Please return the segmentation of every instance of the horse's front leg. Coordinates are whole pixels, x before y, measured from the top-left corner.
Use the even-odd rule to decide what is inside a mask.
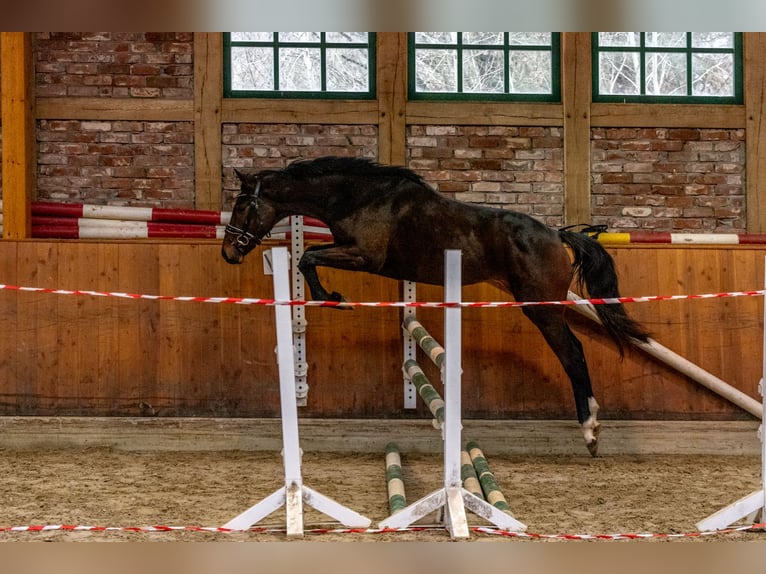
[[[560,361],[572,384],[578,418],[588,451],[593,456],[597,456],[599,435],[601,426],[597,418],[599,406],[594,397],[587,365],[581,343],[573,334],[564,320],[562,312],[557,309],[541,307],[524,307],[523,311],[536,325]]]
[[[340,302],[345,300],[341,294],[336,292],[328,292],[320,282],[316,268],[320,266],[349,270],[367,270],[368,266],[367,261],[362,255],[358,248],[351,246],[338,246],[334,244],[312,246],[307,248],[298,264],[298,268],[304,276],[312,297],[315,300],[336,301]]]

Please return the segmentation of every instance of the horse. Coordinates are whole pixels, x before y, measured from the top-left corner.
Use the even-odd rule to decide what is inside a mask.
[[[516,301],[564,301],[574,279],[594,298],[619,298],[618,281],[612,258],[597,240],[586,234],[565,229],[556,230],[524,213],[464,203],[444,196],[413,171],[403,167],[387,166],[362,158],[324,157],[293,162],[284,169],[245,173],[235,170],[241,184],[222,243],[222,256],[228,263],[237,264],[266,237],[276,223],[289,215],[307,215],[325,223],[333,235],[333,243],[307,247],[298,265],[314,300],[345,302],[343,295],[329,291],[321,284],[316,270],[319,266],[372,273],[390,278],[440,285],[444,282],[444,249],[462,250],[463,284],[489,282],[512,294]],[[578,420],[590,455],[597,456],[600,425],[597,419],[598,404],[595,400],[582,345],[566,323],[563,306],[540,305],[522,307],[522,312],[537,326],[571,381]],[[647,341],[648,335],[639,323],[630,318],[620,303],[594,306],[599,318],[621,353],[630,340]],[[572,249],[572,259],[564,245]]]

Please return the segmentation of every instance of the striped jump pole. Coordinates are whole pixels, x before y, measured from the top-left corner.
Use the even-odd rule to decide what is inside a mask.
[[[401,511],[407,506],[404,486],[400,452],[397,443],[389,442],[385,449],[386,476],[389,510],[391,515]]]
[[[468,451],[464,449],[461,452],[461,478],[465,489],[472,494],[480,498],[484,498],[484,496],[475,467]]]
[[[414,316],[407,316],[403,323],[404,328],[410,333],[420,347],[440,369],[444,362],[445,350],[416,319]]]
[[[505,512],[510,512],[510,506],[501,491],[493,473],[491,471],[486,458],[476,442],[471,441],[466,444],[466,448],[480,484],[485,499],[496,508]]]
[[[441,396],[424,373],[418,363],[414,359],[409,359],[405,363],[403,368],[407,376],[415,386],[418,393],[428,407],[434,417],[434,426],[440,429],[444,422],[445,403]]]

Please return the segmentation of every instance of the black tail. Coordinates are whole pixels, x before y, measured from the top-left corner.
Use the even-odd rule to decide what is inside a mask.
[[[612,258],[598,241],[583,233],[560,230],[559,235],[562,241],[572,248],[574,256],[574,266],[580,288],[585,287],[590,298],[619,298],[618,281]],[[632,338],[645,343],[649,336],[639,323],[629,317],[622,304],[602,304],[593,306],[607,332],[616,343],[622,356],[625,344],[629,344]]]

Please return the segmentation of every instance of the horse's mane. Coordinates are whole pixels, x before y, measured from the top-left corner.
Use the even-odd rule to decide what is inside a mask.
[[[299,160],[294,162],[287,167],[280,171],[270,173],[281,173],[297,179],[303,179],[331,175],[342,175],[383,176],[406,179],[419,184],[426,184],[424,179],[409,169],[403,167],[383,165],[365,158],[343,157],[323,157],[310,160]]]

